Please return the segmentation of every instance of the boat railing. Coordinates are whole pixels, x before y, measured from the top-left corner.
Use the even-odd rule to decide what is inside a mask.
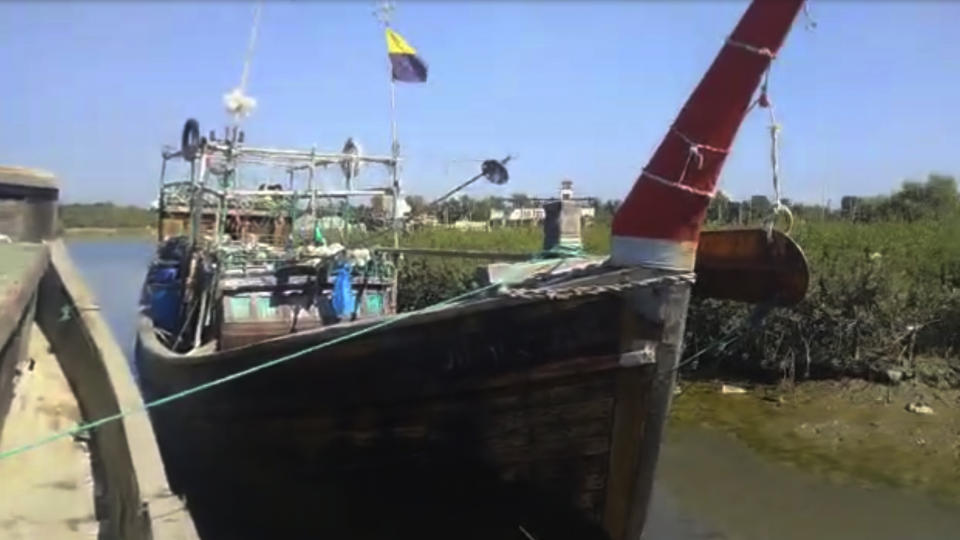
[[[290,170],[306,170],[312,167],[323,167],[352,162],[367,164],[376,164],[390,167],[398,165],[402,158],[389,156],[367,155],[340,153],[318,152],[314,150],[265,148],[237,146],[230,143],[208,142],[202,152],[211,158],[211,163],[229,162],[236,164],[258,164],[278,166],[285,166]],[[162,157],[166,161],[185,157],[183,151],[166,147],[162,152]]]

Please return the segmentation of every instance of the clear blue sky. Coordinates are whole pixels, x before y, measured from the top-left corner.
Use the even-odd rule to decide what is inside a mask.
[[[509,186],[478,186],[470,194],[553,193],[562,177],[574,179],[578,193],[621,199],[746,6],[746,1],[706,2],[400,2],[394,27],[418,50],[431,69],[428,84],[398,87],[400,133],[407,162],[403,175],[410,191],[433,195],[470,173],[478,164],[449,161],[517,154]],[[146,205],[155,197],[160,145],[176,142],[185,117],[196,116],[204,131],[225,124],[221,95],[238,84],[254,5],[219,2],[177,3],[18,3],[0,2],[0,162],[47,168],[61,176],[65,201],[112,200]],[[771,94],[784,127],[782,165],[786,197],[818,202],[823,189],[836,207],[841,194],[888,193],[906,177],[923,178],[929,171],[960,174],[960,2],[866,2],[814,0],[810,8],[819,28],[807,33],[799,20],[774,68]],[[389,150],[389,100],[385,43],[369,2],[266,3],[248,91],[260,104],[245,125],[250,143],[338,148],[349,134],[359,139],[368,152]],[[721,182],[736,197],[771,193],[765,118],[755,112],[741,131]]]

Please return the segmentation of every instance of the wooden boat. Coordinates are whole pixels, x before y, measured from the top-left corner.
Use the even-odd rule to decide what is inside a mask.
[[[435,538],[638,539],[643,529],[660,442],[681,349],[687,306],[696,273],[703,277],[700,295],[783,304],[799,301],[806,289],[806,265],[797,245],[778,232],[699,233],[723,160],[764,72],[788,32],[802,1],[753,1],[615,217],[611,258],[561,257],[487,265],[482,272],[489,286],[420,312],[396,313],[396,275],[389,258],[402,249],[330,250],[315,234],[320,199],[357,195],[351,188],[335,192],[315,189],[312,172],[330,164],[378,163],[395,173],[397,158],[248,147],[234,129],[221,140],[199,138],[196,122],[187,122],[180,151],[164,153],[164,161],[184,157],[191,171],[187,182],[161,184],[160,235],[184,228],[190,237],[163,241],[146,281],[137,353],[141,384],[149,399],[169,398],[151,410],[173,489],[184,495],[203,538]],[[291,176],[290,185],[273,190],[244,190],[230,185],[242,163],[281,164]],[[571,205],[558,200],[550,209],[545,247],[555,248],[578,233]],[[243,232],[252,226],[279,241],[259,256],[244,256]],[[290,216],[268,214],[265,200],[310,201]],[[392,184],[375,193],[399,196],[399,183],[392,173]],[[750,269],[750,283],[724,281]],[[294,184],[296,171],[307,171],[307,186]],[[291,246],[290,229],[308,232]],[[705,248],[702,265],[695,262],[699,240]],[[174,188],[187,204],[172,205]],[[248,221],[227,229],[235,215]],[[696,150],[703,161],[687,167]],[[297,226],[304,213],[314,218]]]

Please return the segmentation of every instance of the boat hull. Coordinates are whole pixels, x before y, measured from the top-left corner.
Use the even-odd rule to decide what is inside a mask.
[[[344,538],[525,538],[640,538],[663,419],[668,404],[689,290],[687,284],[553,300],[502,299],[478,302],[472,309],[447,309],[410,318],[210,388],[151,410],[173,489],[184,495],[204,538],[312,538],[328,535]],[[141,381],[149,400],[170,395],[333,339],[330,333],[307,332],[221,353],[186,357],[172,354],[156,341],[149,319],[143,318],[136,352]]]

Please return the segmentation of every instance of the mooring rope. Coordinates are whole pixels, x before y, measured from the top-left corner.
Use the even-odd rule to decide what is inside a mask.
[[[419,310],[398,314],[381,322],[345,335],[308,347],[292,353],[251,367],[143,404],[137,407],[129,409],[58,432],[32,442],[0,453],[0,461],[9,458],[63,438],[74,436],[111,422],[172,402],[263,370],[380,329],[405,319],[413,315],[431,312],[459,301],[503,285],[507,281],[499,281],[494,283],[478,288]]]
[[[251,367],[142,404],[96,420],[90,421],[0,453],[0,461],[18,455],[63,438],[76,436],[103,425],[172,402],[263,370],[378,330],[415,315],[434,311],[479,294],[505,285],[516,280],[512,277],[502,279],[418,310],[397,314],[383,321],[347,334],[262,363]],[[540,273],[548,273],[557,269],[570,255],[549,259],[559,262]],[[544,257],[533,257],[530,261],[544,260]]]

